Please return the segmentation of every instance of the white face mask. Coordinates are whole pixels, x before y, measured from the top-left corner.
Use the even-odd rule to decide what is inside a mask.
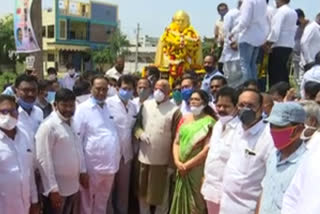
[[[162,91],[158,89],[158,91],[157,89],[154,93],[154,96],[155,100],[159,103],[163,102],[164,98],[165,100],[165,95]]]
[[[60,110],[56,110],[56,112],[59,118],[65,122],[68,122],[71,118],[64,117],[59,111]]]
[[[310,136],[306,136],[305,134],[307,130],[317,130],[318,128],[310,126],[309,126],[305,124],[305,127],[302,133],[301,134],[300,139],[304,141],[307,141],[311,139],[312,135]]]
[[[193,115],[196,116],[200,115],[205,107],[206,106],[202,105],[198,107],[192,106],[191,105],[190,109]]]
[[[226,124],[234,118],[234,116],[233,115],[221,116],[219,114],[219,120],[224,126]]]
[[[16,127],[17,123],[17,119],[13,117],[8,114],[6,115],[0,114],[0,127],[4,129],[9,131],[12,130]]]
[[[111,86],[108,88],[107,97],[111,97],[117,95],[117,89]]]

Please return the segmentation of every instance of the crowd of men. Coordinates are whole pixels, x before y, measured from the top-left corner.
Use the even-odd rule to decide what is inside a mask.
[[[320,187],[318,183],[320,176],[320,88],[320,14],[314,22],[307,21],[302,10],[291,10],[288,0],[276,0],[277,9],[271,9],[265,0],[240,0],[238,8],[228,11],[227,4],[219,4],[218,11],[221,16],[216,25],[216,40],[221,46],[222,52],[220,60],[214,55],[205,56],[203,65],[207,73],[202,77],[192,71],[187,71],[171,86],[167,80],[161,78],[161,74],[156,67],[149,67],[145,77],[137,77],[126,73],[124,57],[118,57],[114,66],[104,74],[77,73],[72,64],[66,65],[67,73],[60,80],[55,68],[48,69],[45,81],[37,79],[34,71],[29,70],[17,77],[14,83],[5,88],[0,98],[0,213],[7,214],[131,214],[138,213],[176,214],[171,208],[173,190],[176,184],[175,175],[185,176],[193,169],[175,157],[180,124],[190,116],[196,118],[204,112],[205,106],[194,106],[190,100],[194,92],[210,97],[206,102],[212,112],[212,118],[215,122],[208,139],[208,150],[203,150],[202,158],[197,160],[197,166],[203,166],[200,188],[192,188],[191,194],[199,195],[197,199],[205,201],[206,207],[203,213],[216,214],[316,214],[320,212]],[[269,91],[258,82],[258,64],[263,67],[263,55],[268,55]],[[290,87],[288,67],[289,58],[294,66],[300,89]],[[182,213],[178,214],[203,214],[196,211]],[[262,54],[261,61],[256,59]]]

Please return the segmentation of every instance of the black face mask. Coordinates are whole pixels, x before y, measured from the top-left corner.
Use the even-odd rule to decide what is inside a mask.
[[[256,112],[253,110],[249,108],[244,108],[239,111],[239,118],[243,125],[248,126],[250,126],[256,119]]]
[[[207,73],[211,73],[214,69],[214,67],[208,66],[204,66],[204,68]]]

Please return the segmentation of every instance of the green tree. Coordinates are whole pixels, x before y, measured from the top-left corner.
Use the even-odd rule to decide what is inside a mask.
[[[101,69],[102,69],[105,64],[106,64],[110,65],[114,63],[118,55],[126,55],[129,53],[128,49],[129,45],[130,45],[126,35],[122,34],[122,32],[117,28],[113,33],[110,40],[109,44],[105,47],[100,49],[94,50],[91,53],[93,60],[97,66]]]
[[[14,32],[13,15],[11,14],[0,19],[0,61],[2,65],[5,65],[11,67],[14,72],[16,73],[16,64],[18,61],[20,62],[24,61],[24,57],[22,56],[17,57],[15,53],[15,48],[16,50],[15,43]]]

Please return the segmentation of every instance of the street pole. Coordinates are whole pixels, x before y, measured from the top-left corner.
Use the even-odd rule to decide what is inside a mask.
[[[139,36],[140,32],[140,25],[138,22],[136,32],[136,46],[135,61],[135,71],[133,72],[137,72],[138,70],[138,54],[139,44],[139,40],[140,34]]]
[[[35,56],[35,60],[34,67],[37,73],[37,77],[40,79],[43,79],[43,57],[42,46],[43,48],[42,39],[42,0],[33,0],[33,3],[31,9],[31,23],[32,23],[35,35],[36,38],[40,48],[40,51],[30,54],[31,56]]]

